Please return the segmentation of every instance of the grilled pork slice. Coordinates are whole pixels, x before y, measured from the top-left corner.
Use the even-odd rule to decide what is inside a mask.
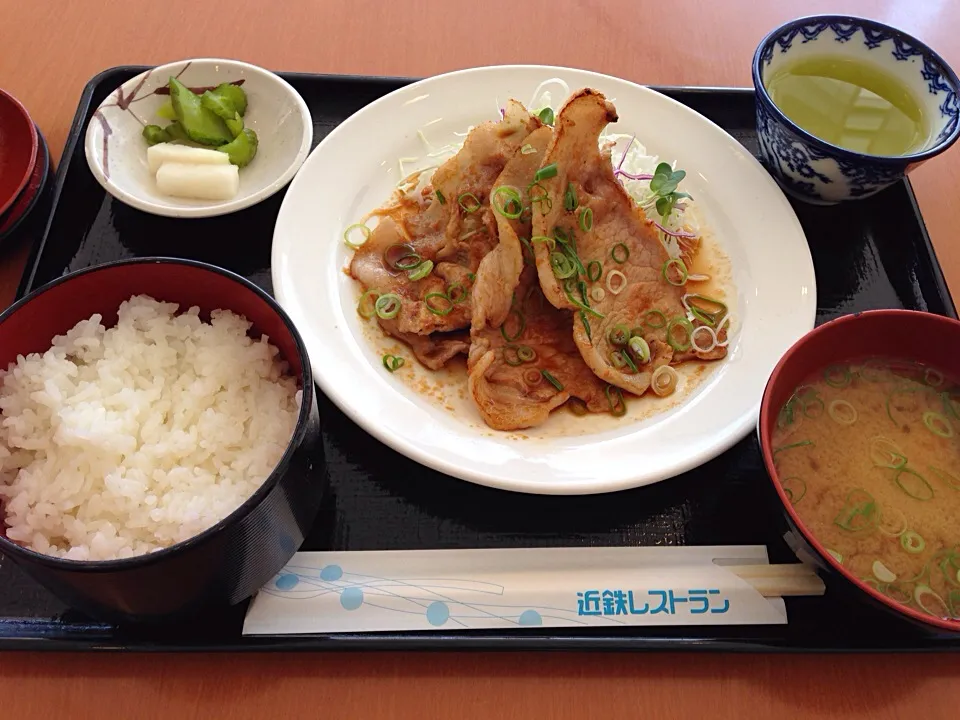
[[[599,149],[599,135],[607,124],[617,120],[616,110],[600,93],[586,88],[573,95],[557,115],[555,134],[544,157],[540,183],[548,200],[541,203],[545,211],[533,214],[534,247],[540,286],[552,306],[578,314],[573,326],[573,338],[585,362],[601,379],[639,396],[649,388],[653,369],[664,364],[677,364],[689,359],[712,360],[724,357],[727,350],[699,336],[700,346],[710,350],[702,353],[692,341],[693,330],[703,323],[697,318],[690,322],[684,302],[683,270],[671,261],[652,224],[616,179],[608,154]],[[649,352],[632,350],[628,342],[631,336],[643,338]]]
[[[468,329],[472,312],[471,291],[473,278],[483,258],[497,245],[496,221],[490,206],[490,189],[510,157],[517,153],[529,133],[541,124],[518,103],[510,102],[501,121],[482,123],[469,133],[460,151],[436,170],[429,185],[418,191],[418,176],[411,176],[386,205],[370,214],[381,220],[365,243],[355,252],[348,271],[374,296],[397,295],[399,311],[378,319],[385,331],[412,346],[416,355],[426,365],[434,369],[468,347],[465,339],[444,335],[434,341],[412,343],[411,337]]]
[[[603,385],[585,364],[572,338],[572,316],[570,312],[556,309],[546,301],[540,288],[528,241],[531,231],[529,188],[552,134],[550,128],[541,128],[529,136],[521,150],[508,163],[494,185],[495,202],[504,212],[495,211],[500,244],[481,261],[474,288],[470,354],[468,360],[470,393],[485,421],[493,429],[514,430],[535,426],[545,421],[551,412],[572,397],[580,398],[589,410],[602,411],[608,408]]]

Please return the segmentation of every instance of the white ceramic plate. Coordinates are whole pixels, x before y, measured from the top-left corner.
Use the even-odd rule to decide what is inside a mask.
[[[226,214],[248,207],[273,195],[291,180],[309,153],[312,142],[312,119],[305,102],[288,83],[273,73],[248,63],[219,59],[194,59],[181,61],[153,68],[129,80],[108,96],[98,108],[88,126],[85,141],[85,151],[89,167],[100,184],[110,193],[128,205],[153,214],[186,218],[206,217]],[[144,124],[165,125],[169,122],[157,117],[156,111],[169,97],[155,92],[167,85],[170,76],[175,76],[188,87],[205,87],[242,80],[249,104],[243,123],[258,134],[259,146],[255,159],[240,171],[240,186],[237,195],[229,201],[215,202],[171,197],[157,191],[155,179],[147,167],[146,144],[141,135]]]
[[[412,459],[450,475],[488,486],[533,493],[581,494],[613,491],[653,483],[686,471],[718,455],[746,435],[756,423],[764,384],[780,356],[815,323],[815,275],[803,230],[786,199],[765,170],[737,141],[700,115],[663,95],[620,79],[579,70],[537,66],[475,68],[434,77],[400,89],[367,106],[335,129],[312,153],[287,192],[276,225],[272,253],[273,286],[277,297],[304,336],[320,388],[351,418],[372,435]],[[673,159],[688,173],[682,189],[692,194],[705,220],[729,258],[736,291],[737,325],[728,355],[675,407],[645,419],[596,416],[580,419],[561,411],[541,428],[519,433],[500,433],[487,428],[467,401],[432,381],[413,359],[395,374],[384,372],[380,357],[386,346],[356,313],[357,284],[342,272],[350,257],[341,237],[345,228],[385,201],[401,176],[397,159],[425,155],[418,129],[439,147],[470,126],[497,116],[497,108],[511,96],[527,104],[541,81],[560,77],[573,89],[590,86],[614,101],[621,121],[610,130],[633,134],[662,159]],[[411,386],[425,383],[431,392],[424,393]]]

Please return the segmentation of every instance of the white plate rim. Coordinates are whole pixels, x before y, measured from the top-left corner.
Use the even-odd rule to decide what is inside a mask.
[[[375,438],[414,461],[445,474],[483,486],[530,494],[579,495],[613,492],[649,485],[680,475],[718,456],[743,439],[756,427],[762,396],[762,387],[748,410],[742,413],[735,424],[726,426],[722,439],[681,462],[674,462],[669,469],[644,477],[621,474],[617,477],[602,479],[566,479],[553,483],[530,482],[514,477],[499,476],[484,468],[479,469],[440,458],[411,444],[409,440],[386,430],[362,411],[353,406],[343,388],[347,383],[332,382],[314,358],[314,375],[320,388],[350,419]],[[816,315],[816,282],[812,259],[803,229],[788,200],[774,180],[754,157],[720,126],[687,106],[655,90],[618,77],[576,68],[541,65],[494,65],[463,69],[428,77],[397,89],[370,103],[332,130],[318,145],[303,164],[308,165],[315,154],[319,155],[326,144],[335,142],[352,120],[362,113],[369,113],[438,82],[454,80],[468,82],[473,74],[492,72],[535,71],[541,73],[544,79],[567,73],[626,86],[632,92],[656,96],[656,101],[672,105],[676,111],[691,115],[726,141],[741,149],[745,161],[761,184],[765,185],[783,220],[802,241],[803,268],[793,267],[806,275],[805,315],[796,319],[805,327],[793,342],[814,327]],[[285,211],[296,199],[299,186],[306,182],[304,174],[299,174],[292,182],[282,203],[275,229],[271,257],[272,278],[275,297],[300,327],[304,325],[286,292],[281,260],[284,250],[281,233]],[[775,361],[765,373],[764,384],[773,368]],[[307,346],[313,343],[306,337]]]

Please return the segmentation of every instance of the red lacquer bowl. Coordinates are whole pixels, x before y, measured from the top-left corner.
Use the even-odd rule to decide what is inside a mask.
[[[0,89],[0,214],[4,213],[22,191],[30,178],[37,157],[38,145],[37,129],[23,105],[11,95]]]
[[[960,354],[960,321],[928,313],[904,310],[875,310],[844,316],[820,326],[803,337],[782,357],[768,381],[762,401],[758,431],[766,469],[782,505],[787,526],[787,542],[801,559],[815,562],[829,584],[833,579],[854,588],[859,597],[869,600],[901,617],[920,623],[927,628],[960,632],[960,621],[940,619],[899,603],[861,581],[834,558],[802,522],[778,481],[773,459],[772,436],[779,411],[794,391],[806,378],[830,365],[868,356],[892,356],[951,370],[956,368]]]

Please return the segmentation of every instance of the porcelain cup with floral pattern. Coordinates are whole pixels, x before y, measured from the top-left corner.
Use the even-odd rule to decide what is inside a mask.
[[[841,15],[823,15],[801,18],[784,24],[765,37],[754,55],[752,73],[755,90],[758,136],[763,161],[784,189],[793,196],[815,204],[834,204],[845,200],[865,198],[900,180],[907,172],[950,147],[960,135],[960,82],[954,72],[937,53],[920,41],[901,31],[871,20]],[[912,154],[897,156],[869,155],[845,149],[824,141],[799,127],[776,106],[766,89],[766,83],[787,63],[818,54],[869,62],[899,79],[913,94],[929,124],[929,134],[925,144]]]

